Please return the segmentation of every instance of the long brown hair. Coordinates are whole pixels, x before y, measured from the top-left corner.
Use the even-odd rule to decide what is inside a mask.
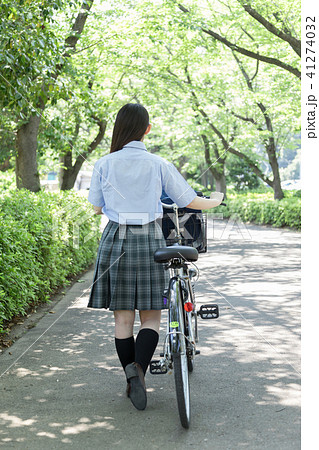
[[[123,149],[122,148],[131,141],[140,141],[143,137],[149,124],[149,115],[146,109],[140,104],[128,103],[121,108],[117,115],[114,125],[110,153]]]

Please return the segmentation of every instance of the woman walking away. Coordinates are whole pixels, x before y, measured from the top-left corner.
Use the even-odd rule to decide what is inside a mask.
[[[98,251],[93,284],[90,295],[88,307],[109,309],[114,312],[115,322],[115,346],[121,364],[125,372],[127,381],[127,394],[136,408],[140,410],[145,409],[147,401],[144,376],[158,343],[161,311],[166,308],[161,298],[168,281],[168,275],[161,264],[155,263],[153,257],[155,250],[166,245],[160,226],[155,220],[162,217],[161,194],[163,189],[178,206],[196,209],[205,209],[217,206],[221,203],[223,195],[215,192],[210,199],[199,198],[173,165],[164,159],[148,152],[143,142],[144,138],[150,131],[151,127],[147,110],[141,104],[126,104],[118,111],[114,126],[110,153],[98,160],[94,167],[88,199],[93,205],[96,214],[104,214],[110,219],[102,235]],[[140,326],[135,343],[133,332],[135,310],[139,310]]]

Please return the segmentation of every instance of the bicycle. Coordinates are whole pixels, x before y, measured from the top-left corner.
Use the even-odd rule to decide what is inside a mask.
[[[217,304],[211,304],[201,305],[200,309],[196,312],[196,306],[194,288],[194,279],[198,274],[198,268],[189,268],[189,264],[196,262],[198,258],[198,251],[193,247],[182,245],[182,237],[180,231],[178,215],[178,208],[176,204],[169,205],[162,203],[165,208],[172,209],[175,214],[174,222],[176,229],[176,243],[171,246],[157,249],[154,255],[154,260],[159,263],[165,263],[165,269],[172,271],[168,287],[163,294],[163,302],[168,305],[168,312],[167,329],[160,360],[153,360],[150,364],[150,374],[165,374],[170,369],[174,371],[175,384],[178,409],[181,423],[184,428],[189,428],[191,415],[190,404],[189,372],[193,372],[194,364],[194,357],[201,352],[195,348],[199,340],[198,335],[197,319],[198,315],[203,319],[217,319],[219,315],[219,309]]]

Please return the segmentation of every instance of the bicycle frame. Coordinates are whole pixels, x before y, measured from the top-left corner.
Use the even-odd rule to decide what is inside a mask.
[[[173,269],[173,275],[170,280],[168,292],[168,312],[167,331],[164,343],[163,354],[165,363],[168,367],[172,367],[172,355],[175,353],[185,354],[189,348],[193,356],[196,351],[195,344],[196,338],[194,335],[191,319],[192,312],[186,312],[184,309],[184,297],[183,292],[187,291],[187,295],[189,294],[193,303],[194,301],[194,296],[186,264],[185,267]],[[186,339],[179,339],[179,335],[183,335]],[[188,342],[188,346],[184,344]]]
[[[186,348],[181,348],[181,342],[185,341],[181,340],[178,339],[178,334],[185,335],[185,328],[184,324],[185,320],[183,312],[183,299],[181,285],[181,281],[179,276],[174,276],[170,281],[169,292],[169,296],[168,329],[168,334],[170,337],[170,347],[171,353],[184,353],[186,350]]]
[[[178,207],[174,204],[169,208],[174,210],[175,216],[176,243],[167,251],[163,248],[158,250],[154,257],[155,261],[167,264],[165,269],[170,269],[171,274],[168,289],[163,292],[164,303],[168,302],[168,317],[166,334],[160,361],[151,361],[150,370],[152,374],[165,374],[170,369],[174,369],[175,387],[178,407],[181,423],[184,428],[189,428],[190,418],[190,401],[189,372],[193,372],[194,364],[194,356],[201,353],[195,349],[198,341],[197,324],[197,315],[204,319],[217,319],[219,315],[218,305],[212,304],[201,305],[199,311],[196,311],[195,297],[193,289],[192,277],[197,274],[197,270],[189,269],[190,261],[197,261],[197,254],[184,250],[182,246],[178,215]]]
[[[187,293],[187,299],[189,297],[195,308],[195,302],[193,290],[191,283],[187,264],[183,263],[175,267],[171,268],[172,272],[168,289],[168,312],[167,331],[164,343],[163,353],[164,359],[162,362],[167,366],[172,368],[172,354],[177,353],[185,354],[187,350],[184,342],[188,342],[193,355],[195,355],[195,341],[198,337],[194,335],[191,319],[192,312],[185,312],[184,305],[183,291]],[[175,220],[176,240],[180,245],[182,239],[180,230],[177,205],[170,205],[170,209],[174,211]],[[183,335],[185,339],[178,339],[178,335]],[[190,335],[185,335],[186,329]]]

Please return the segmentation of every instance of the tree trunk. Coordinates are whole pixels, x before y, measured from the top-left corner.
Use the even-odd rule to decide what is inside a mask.
[[[61,179],[59,181],[61,190],[69,190],[73,188],[79,171],[80,170],[76,171],[72,168],[71,169],[63,170],[63,176],[59,178]]]
[[[185,165],[188,161],[189,160],[187,156],[183,155],[179,157],[178,161],[180,172],[185,179],[187,179],[188,175],[187,169],[185,169]]]
[[[225,198],[226,198],[226,179],[224,169],[224,165],[221,173],[218,173],[216,170],[214,175],[216,190],[217,192],[221,192],[223,193]]]
[[[281,183],[280,178],[275,180],[274,181],[273,185],[274,193],[274,199],[276,200],[280,200],[284,198],[284,194],[282,189],[281,187]]]
[[[27,123],[21,126],[17,132],[16,147],[17,145],[16,168],[16,183],[18,189],[25,188],[33,192],[38,192],[41,188],[39,175],[37,165],[37,138],[41,117],[42,116],[32,115]]]
[[[62,155],[60,155],[60,162],[59,181],[59,185],[61,190],[69,190],[73,188],[78,173],[80,169],[80,167],[76,173],[72,164],[72,150],[71,150],[66,153]]]
[[[214,190],[215,188],[215,181],[213,176],[210,170],[207,170],[206,166],[202,165],[200,165],[200,172],[201,170],[200,180],[201,184],[207,189]]]
[[[61,166],[59,174],[59,182],[61,190],[68,190],[73,188],[78,174],[83,164],[86,160],[89,155],[94,151],[101,142],[104,136],[106,128],[107,122],[108,121],[95,118],[96,122],[99,127],[98,133],[94,140],[90,143],[87,149],[81,153],[77,155],[77,156],[73,165],[72,161],[73,157],[72,150],[78,135],[80,124],[78,121],[73,139],[70,143],[71,149],[67,152],[61,155],[60,156],[60,164]]]
[[[205,160],[208,166],[208,168],[212,175],[215,181],[215,187],[217,192],[222,192],[226,199],[226,192],[227,188],[226,183],[225,168],[226,158],[219,157],[218,149],[216,143],[214,143],[214,147],[215,151],[216,161],[218,161],[218,170],[214,165],[211,159],[210,152],[210,143],[208,137],[204,134],[201,135],[204,143],[205,155]]]
[[[275,143],[273,138],[271,136],[269,144],[266,149],[267,151],[270,167],[271,165],[273,176],[273,183],[272,187],[274,191],[274,199],[279,200],[283,199],[284,195],[283,191],[281,187],[281,182],[278,162],[276,153],[275,148]]]
[[[35,115],[31,115],[27,123],[21,126],[17,133],[16,146],[17,146],[16,167],[16,181],[18,189],[25,188],[31,191],[36,192],[41,189],[37,165],[37,137],[41,118],[41,114],[44,110],[46,101],[39,97],[38,104],[39,116]],[[81,35],[91,7],[94,0],[84,0],[82,4],[81,9],[74,21],[72,28],[71,35],[65,39],[65,43],[67,50],[63,56],[68,59],[76,49],[76,45]],[[52,78],[56,80],[62,69],[62,65],[56,65],[56,72]],[[47,98],[48,87],[43,81],[42,90]]]
[[[276,146],[274,136],[274,132],[271,117],[268,112],[268,108],[260,101],[256,101],[256,103],[263,115],[265,122],[266,127],[269,133],[269,137],[262,142],[264,143],[269,163],[271,167],[273,175],[273,180],[269,182],[265,180],[274,190],[274,199],[279,200],[285,197],[281,187],[281,182],[280,178],[278,162],[276,152]],[[259,66],[257,64],[257,68],[253,78],[250,78],[244,67],[242,63],[233,51],[233,55],[242,73],[248,87],[251,92],[255,93],[253,86],[252,81],[255,77],[257,75]],[[263,128],[256,126],[260,131],[264,129]]]

